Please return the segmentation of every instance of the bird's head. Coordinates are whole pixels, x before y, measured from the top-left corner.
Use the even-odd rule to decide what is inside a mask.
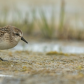
[[[17,43],[18,42],[21,40],[25,42],[25,43],[29,43],[23,38],[23,34],[21,30],[15,27],[14,28],[13,26],[11,31],[13,31],[12,34],[13,32],[14,39]]]

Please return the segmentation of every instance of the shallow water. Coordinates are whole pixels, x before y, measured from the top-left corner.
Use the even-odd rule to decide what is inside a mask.
[[[84,53],[84,46],[83,42],[63,42],[60,41],[56,42],[43,42],[45,43],[41,42],[31,42],[27,45],[28,44],[20,44],[22,43],[18,44],[15,48],[12,49],[15,50],[26,50],[36,52],[45,52],[54,51],[68,53]]]
[[[8,75],[0,74],[0,77],[13,77],[13,75]]]

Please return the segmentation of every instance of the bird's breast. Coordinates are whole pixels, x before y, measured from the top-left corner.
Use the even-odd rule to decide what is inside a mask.
[[[6,41],[0,41],[0,50],[9,49],[14,47],[18,44],[17,43]]]
[[[15,38],[12,34],[6,33],[1,37],[0,38],[0,50],[9,49],[15,47],[18,43],[20,39],[19,37],[19,39],[15,39]],[[18,41],[17,42],[17,40],[18,40]]]

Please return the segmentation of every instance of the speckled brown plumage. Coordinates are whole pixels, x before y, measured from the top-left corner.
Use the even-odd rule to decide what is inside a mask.
[[[10,26],[0,27],[0,38],[4,36],[5,33],[9,34],[6,36],[6,40],[11,41],[9,42],[13,42],[13,38],[15,35],[15,33],[13,32],[19,33],[17,32],[21,32],[22,35],[22,31],[19,29],[13,26],[12,26],[8,25]]]
[[[26,42],[27,44],[27,41],[23,38],[23,34],[21,30],[13,26],[12,26],[8,25],[10,26],[0,27],[0,49],[8,49],[13,47],[17,45],[20,40],[22,40]]]

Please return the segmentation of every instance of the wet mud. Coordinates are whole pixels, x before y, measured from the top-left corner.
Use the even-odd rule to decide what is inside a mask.
[[[29,84],[27,83],[32,84],[78,84],[80,82],[82,84],[84,83],[84,54],[72,54],[62,53],[54,52],[40,53],[24,51],[12,51],[8,50],[10,51],[0,51],[0,57],[4,59],[5,60],[7,61],[1,61],[0,59],[0,83],[3,84]]]

